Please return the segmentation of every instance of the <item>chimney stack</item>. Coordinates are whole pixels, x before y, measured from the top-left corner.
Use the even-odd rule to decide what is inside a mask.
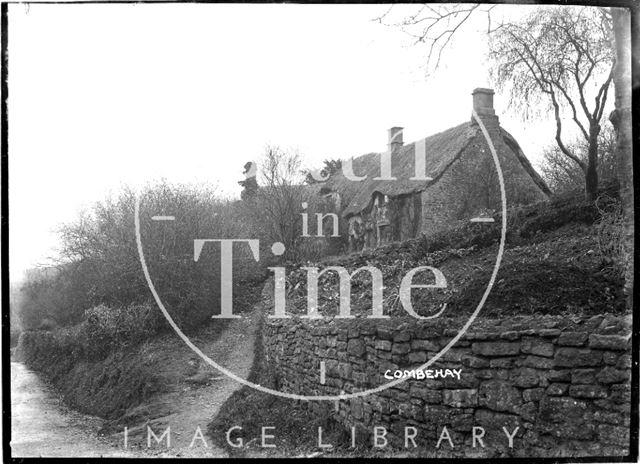
[[[484,120],[494,120],[497,124],[498,118],[495,114],[493,103],[493,99],[494,93],[493,89],[483,88],[477,88],[472,91],[473,103],[473,108],[478,116]],[[472,116],[472,122],[475,123],[475,120]]]
[[[388,150],[392,153],[396,151],[403,146],[403,127],[393,127],[388,130]]]

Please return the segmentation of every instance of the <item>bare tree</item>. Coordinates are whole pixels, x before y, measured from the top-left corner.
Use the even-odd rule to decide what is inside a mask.
[[[415,45],[422,44],[427,46],[428,53],[426,63],[428,72],[434,71],[439,67],[443,53],[447,48],[456,34],[469,20],[474,15],[482,14],[486,16],[490,28],[491,20],[491,12],[496,5],[485,6],[478,4],[443,4],[437,5],[423,4],[417,6],[414,12],[398,20],[393,19],[393,5],[384,14],[374,20],[382,24],[400,28],[415,40]]]
[[[615,88],[615,110],[611,118],[616,130],[616,154],[625,222],[625,251],[627,255],[626,264],[625,290],[629,298],[628,307],[632,309],[633,283],[633,257],[634,217],[631,103],[631,31],[630,10],[622,8],[610,8],[614,41],[609,45],[615,52],[615,64],[612,77]],[[449,5],[422,5],[412,14],[398,22],[389,21],[393,6],[375,20],[383,24],[402,27],[405,32],[409,29],[421,31],[416,33],[408,32],[416,39],[416,43],[425,43],[428,48],[427,65],[432,64],[434,69],[438,67],[442,53],[458,30],[467,22],[472,15],[486,14],[488,30],[491,31],[491,10],[495,5],[482,9],[477,5],[451,4]],[[437,57],[434,64],[433,56]],[[435,34],[436,29],[441,31]]]
[[[613,72],[614,58],[612,44],[612,28],[610,15],[606,9],[587,7],[577,8],[563,7],[539,8],[522,22],[503,23],[490,33],[490,56],[494,63],[494,72],[498,86],[511,92],[511,102],[524,109],[524,115],[528,114],[527,107],[549,103],[554,115],[556,124],[555,140],[561,152],[579,166],[585,174],[585,194],[588,200],[596,200],[598,184],[598,138]],[[565,109],[569,111],[573,122],[588,146],[588,155],[586,160],[579,157],[563,140],[563,118]]]
[[[543,160],[539,169],[547,184],[555,194],[582,188],[585,184],[585,174],[578,164],[564,154],[554,143],[543,151]],[[599,136],[598,147],[599,151],[598,160],[598,180],[609,180],[617,178],[617,160],[615,154],[615,134],[613,128],[610,124],[605,124]],[[582,137],[567,143],[567,148],[584,162],[588,162],[588,143]]]
[[[418,6],[415,12],[397,21],[392,20],[392,7],[376,21],[399,27],[415,39],[415,43],[427,45],[427,68],[435,70],[439,66],[443,52],[450,44],[454,36],[475,15],[486,15],[496,80],[499,87],[506,88],[511,94],[513,103],[520,103],[525,109],[539,106],[541,102],[550,106],[556,121],[556,141],[562,153],[576,163],[585,174],[585,191],[587,198],[595,199],[598,182],[597,170],[598,136],[612,78],[614,59],[612,40],[611,16],[607,9],[588,7],[562,7],[538,8],[522,22],[504,21],[492,29],[492,12],[495,5],[485,6],[474,4],[426,5]],[[589,145],[589,155],[585,161],[574,154],[563,140],[563,118],[565,110],[569,110],[574,123]],[[591,96],[594,85],[596,89]],[[588,103],[593,98],[593,104]]]
[[[248,206],[252,214],[258,233],[271,242],[280,242],[284,244],[286,249],[286,256],[293,258],[301,231],[302,211],[301,203],[305,201],[304,176],[301,169],[301,156],[296,152],[286,151],[276,146],[267,146],[258,168],[258,189],[253,201],[248,202]]]

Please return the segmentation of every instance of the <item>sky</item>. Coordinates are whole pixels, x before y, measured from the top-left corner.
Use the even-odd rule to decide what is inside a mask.
[[[388,127],[404,126],[404,142],[411,142],[471,119],[471,92],[476,87],[491,87],[483,18],[471,22],[455,39],[437,72],[427,78],[425,64],[426,48],[417,46],[403,31],[371,21],[389,9],[384,5],[283,5],[165,4],[10,4],[9,9],[9,134],[10,280],[18,280],[24,270],[47,261],[55,252],[59,224],[71,221],[84,209],[127,184],[137,188],[154,179],[216,184],[222,196],[239,197],[243,166],[248,160],[258,160],[268,144],[299,150],[307,167],[319,167],[325,158],[344,158],[386,149]],[[496,93],[494,106],[503,126],[514,135],[535,166],[539,161],[542,147],[553,143],[552,121],[523,122],[507,108],[507,97]],[[507,14],[520,15],[530,7],[506,5]]]

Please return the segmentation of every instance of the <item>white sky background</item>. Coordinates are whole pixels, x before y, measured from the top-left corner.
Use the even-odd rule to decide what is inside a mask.
[[[370,21],[388,10],[386,5],[262,5],[156,4],[18,5],[9,5],[9,99],[10,251],[11,281],[18,280],[23,271],[54,254],[57,225],[74,219],[79,211],[125,184],[138,186],[163,177],[172,182],[216,182],[224,195],[239,197],[244,162],[259,159],[266,144],[298,148],[309,167],[319,167],[325,158],[343,158],[386,149],[388,127],[405,126],[404,142],[410,142],[468,120],[471,116],[471,93],[474,88],[490,86],[486,56],[485,17],[479,18],[459,33],[438,72],[426,80],[424,65],[427,49],[412,46],[412,40],[399,30]],[[524,124],[506,110],[507,97],[497,94],[494,103],[502,124],[516,137],[534,165],[539,159],[541,146],[553,143],[553,126],[548,122]],[[530,7],[503,6],[519,15]]]

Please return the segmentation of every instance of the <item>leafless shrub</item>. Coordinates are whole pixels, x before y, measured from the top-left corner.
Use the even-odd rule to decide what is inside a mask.
[[[599,213],[599,218],[595,225],[598,247],[598,251],[605,264],[609,265],[622,275],[625,254],[624,243],[624,215],[620,201],[615,201],[599,196],[596,202],[596,207]],[[606,206],[600,205],[606,204]]]

